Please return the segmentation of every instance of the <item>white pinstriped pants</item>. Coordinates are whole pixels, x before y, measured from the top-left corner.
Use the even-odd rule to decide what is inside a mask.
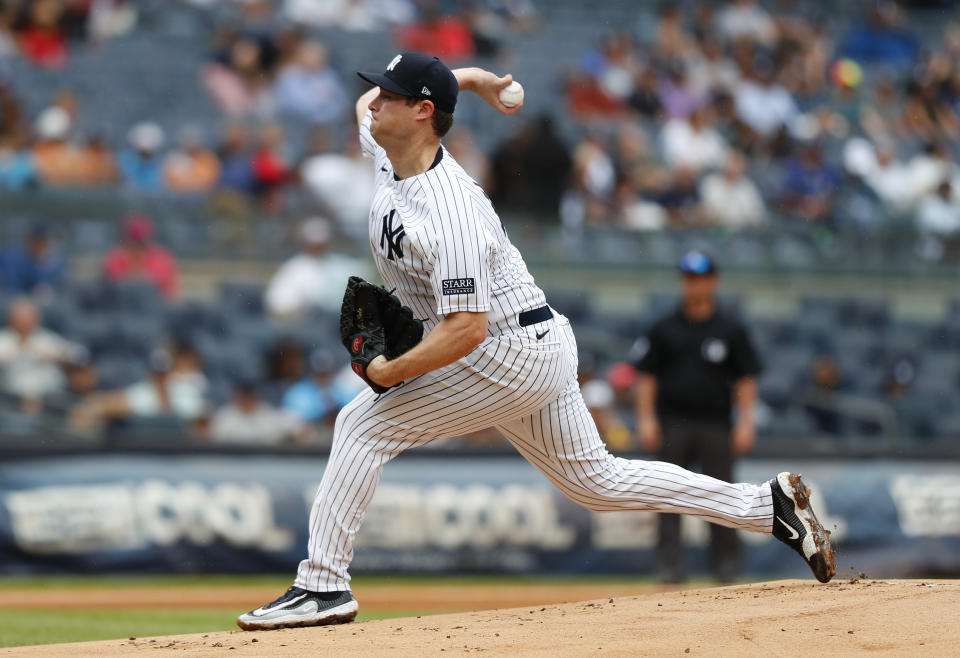
[[[581,397],[576,376],[577,351],[574,335],[566,318],[557,314],[555,319],[526,328],[526,334],[487,340],[462,360],[412,380],[378,397],[368,388],[341,411],[337,418],[332,449],[310,516],[309,557],[300,563],[295,585],[313,591],[337,591],[350,589],[348,568],[353,556],[353,541],[381,475],[382,467],[400,452],[440,438],[464,434],[496,426],[519,452],[572,500],[596,512],[635,510],[689,514],[720,525],[770,534],[773,514],[770,484],[731,484],[666,463],[618,458],[609,454]],[[534,333],[551,332],[538,342]]]

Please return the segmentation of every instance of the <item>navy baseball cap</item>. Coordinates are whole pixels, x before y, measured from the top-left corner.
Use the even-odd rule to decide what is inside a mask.
[[[705,275],[717,273],[715,264],[709,255],[701,251],[688,251],[681,257],[679,266],[682,273],[694,275]]]
[[[384,73],[358,72],[359,76],[367,82],[399,95],[425,100],[431,100],[437,108],[444,112],[453,113],[455,109],[459,87],[456,78],[450,69],[438,58],[414,52],[404,52],[394,57],[388,65]]]

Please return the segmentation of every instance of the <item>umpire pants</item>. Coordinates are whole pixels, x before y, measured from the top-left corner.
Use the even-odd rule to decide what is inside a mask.
[[[731,442],[731,428],[728,422],[692,420],[666,417],[661,420],[663,440],[657,459],[689,469],[697,466],[702,474],[724,481],[732,481],[734,460]],[[659,532],[658,555],[662,579],[666,581],[680,581],[686,579],[681,531],[681,517],[675,514],[659,514]],[[710,524],[710,569],[721,582],[733,581],[740,573],[740,547],[739,540],[733,528]]]

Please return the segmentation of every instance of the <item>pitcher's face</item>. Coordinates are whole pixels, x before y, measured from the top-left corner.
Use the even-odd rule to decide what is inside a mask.
[[[368,108],[371,112],[372,118],[370,127],[371,135],[383,147],[385,141],[394,141],[407,135],[412,131],[418,111],[418,103],[408,104],[408,97],[393,93],[381,88],[378,95],[370,102]]]

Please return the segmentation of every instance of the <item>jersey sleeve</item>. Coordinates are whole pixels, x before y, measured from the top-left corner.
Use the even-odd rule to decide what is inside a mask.
[[[628,359],[636,369],[642,373],[656,376],[660,374],[664,360],[664,345],[661,323],[656,323],[646,335],[639,338],[634,344],[629,354]]]
[[[373,138],[370,130],[370,126],[372,119],[372,113],[368,110],[363,119],[359,127],[359,138],[362,154],[366,157],[375,159],[377,155],[378,151],[382,149]]]
[[[464,214],[448,212],[436,222],[435,227],[433,268],[430,279],[436,301],[438,314],[443,315],[458,312],[484,312],[490,310],[491,270],[497,249],[495,240],[471,212]]]

